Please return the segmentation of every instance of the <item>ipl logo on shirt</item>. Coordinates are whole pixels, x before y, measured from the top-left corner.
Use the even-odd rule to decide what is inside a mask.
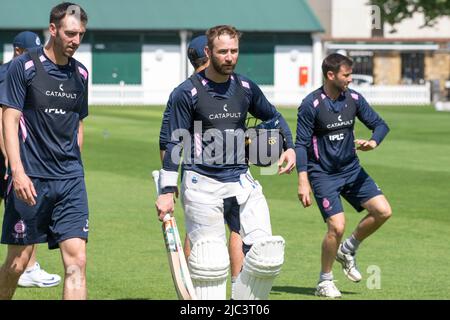
[[[61,115],[66,114],[66,111],[62,109],[50,108],[46,108],[45,111],[47,113],[61,114],[63,114]]]

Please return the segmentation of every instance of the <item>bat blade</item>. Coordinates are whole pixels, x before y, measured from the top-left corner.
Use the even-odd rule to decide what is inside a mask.
[[[180,238],[175,218],[169,215],[171,214],[166,214],[163,220],[162,227],[163,235],[168,257],[169,266],[177,295],[180,300],[197,300],[195,290],[193,286]],[[159,179],[159,171],[154,170],[152,174],[156,186],[157,194],[160,194]]]

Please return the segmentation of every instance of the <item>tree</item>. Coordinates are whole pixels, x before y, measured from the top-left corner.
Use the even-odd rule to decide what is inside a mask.
[[[419,27],[427,27],[432,26],[437,23],[437,18],[450,15],[450,0],[371,0],[371,4],[379,7],[381,12],[381,21],[388,23],[393,27],[403,20],[411,17],[418,12],[424,14],[424,23]]]

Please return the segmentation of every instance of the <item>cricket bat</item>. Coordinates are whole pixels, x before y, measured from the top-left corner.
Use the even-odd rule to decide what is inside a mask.
[[[197,300],[194,287],[190,275],[180,238],[175,218],[169,214],[166,214],[163,219],[162,228],[170,268],[172,277],[179,300]],[[157,194],[160,195],[159,178],[159,171],[156,170],[152,172],[153,179],[155,183]]]

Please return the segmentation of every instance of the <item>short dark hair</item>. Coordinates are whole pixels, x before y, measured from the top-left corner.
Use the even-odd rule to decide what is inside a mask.
[[[67,15],[75,15],[79,13],[80,19],[83,24],[87,24],[88,20],[88,18],[86,12],[78,5],[74,3],[68,2],[63,2],[53,7],[50,13],[50,23],[54,23],[58,28],[60,25],[61,20]],[[78,7],[77,10],[73,7]]]
[[[211,51],[213,48],[213,43],[214,39],[219,37],[224,34],[226,34],[233,38],[237,37],[238,41],[241,37],[243,33],[239,31],[234,27],[230,25],[219,25],[206,30],[207,42],[208,47]]]
[[[328,71],[332,71],[335,74],[339,72],[341,66],[344,65],[349,66],[347,67],[352,67],[353,63],[353,61],[349,58],[345,56],[338,53],[334,53],[329,55],[323,60],[322,67],[322,71],[325,78],[327,78],[327,75]]]
[[[195,69],[196,69],[203,65],[207,63],[209,58],[207,57],[202,57],[194,60],[190,60],[191,63],[194,68]],[[189,50],[191,50],[190,48]]]

